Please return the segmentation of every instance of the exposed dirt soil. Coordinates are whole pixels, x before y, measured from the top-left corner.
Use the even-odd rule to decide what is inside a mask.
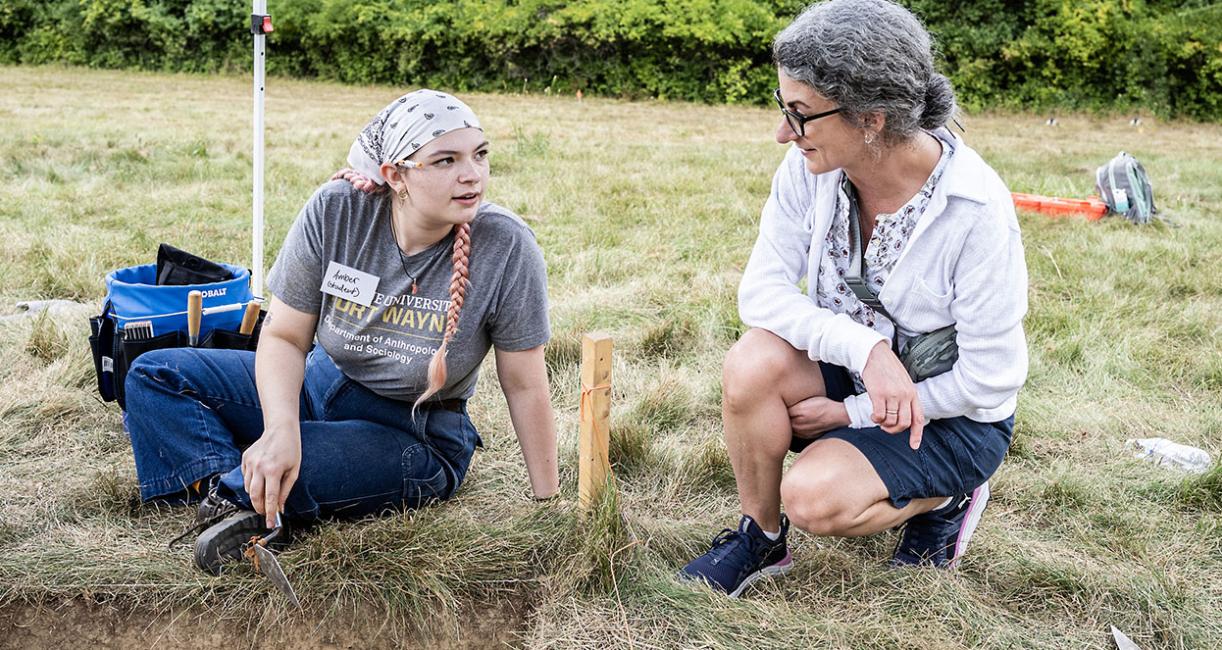
[[[189,610],[155,614],[75,601],[55,606],[42,606],[18,604],[0,607],[0,649],[121,650],[150,648],[228,650],[247,648],[267,649],[338,650],[373,648],[503,648],[520,646],[522,641],[515,634],[526,621],[512,612],[480,608],[467,618],[461,631],[391,629],[385,618],[371,614],[355,620],[317,624],[308,620],[290,626],[276,625],[274,629],[259,629],[252,623],[219,619],[208,612]]]

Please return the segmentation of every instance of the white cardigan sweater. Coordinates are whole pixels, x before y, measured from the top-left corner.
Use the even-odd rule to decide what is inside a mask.
[[[1010,192],[994,171],[967,145],[955,138],[955,149],[946,169],[879,297],[907,337],[955,324],[959,357],[952,370],[915,384],[926,418],[937,419],[964,416],[979,422],[995,422],[1014,414],[1017,394],[1027,375],[1028,359],[1022,322],[1027,306],[1027,274],[1020,234]],[[806,171],[803,158],[796,147],[790,149],[774,176],[771,193],[761,215],[760,232],[740,284],[738,299],[740,315],[746,325],[775,333],[812,358],[861,372],[874,345],[886,337],[872,329],[817,305],[814,297],[820,257],[833,214],[841,170],[815,175]],[[877,426],[869,419],[873,407],[866,393],[844,401],[854,428]],[[807,276],[808,293],[803,293],[797,284]],[[937,134],[945,140],[956,137],[942,129]]]

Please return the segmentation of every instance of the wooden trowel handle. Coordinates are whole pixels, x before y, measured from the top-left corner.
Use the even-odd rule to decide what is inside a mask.
[[[188,295],[188,327],[189,345],[195,348],[198,344],[202,315],[202,293],[197,290],[191,290]]]
[[[240,326],[239,333],[243,335],[249,335],[253,332],[260,310],[260,304],[253,300],[247,303],[245,312]]]

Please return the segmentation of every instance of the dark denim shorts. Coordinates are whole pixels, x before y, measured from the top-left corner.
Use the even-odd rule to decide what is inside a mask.
[[[845,427],[833,430],[813,439],[793,437],[790,450],[797,453],[816,440],[834,438],[849,442],[867,458],[886,486],[890,500],[895,507],[902,508],[912,499],[953,496],[970,492],[986,481],[999,467],[1010,445],[1013,429],[1013,416],[997,422],[981,423],[962,416],[948,419],[932,420],[925,426],[920,447],[916,451],[910,448],[908,430],[891,435],[878,427],[856,429]],[[848,371],[842,367],[819,362],[828,396],[832,400],[841,401],[857,392]]]

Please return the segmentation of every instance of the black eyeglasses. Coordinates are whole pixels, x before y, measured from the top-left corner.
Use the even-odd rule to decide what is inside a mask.
[[[842,108],[838,108],[808,116],[788,109],[782,99],[779,88],[774,90],[774,98],[792,130],[799,137],[804,137],[804,127],[807,122],[836,114],[842,112]]]

